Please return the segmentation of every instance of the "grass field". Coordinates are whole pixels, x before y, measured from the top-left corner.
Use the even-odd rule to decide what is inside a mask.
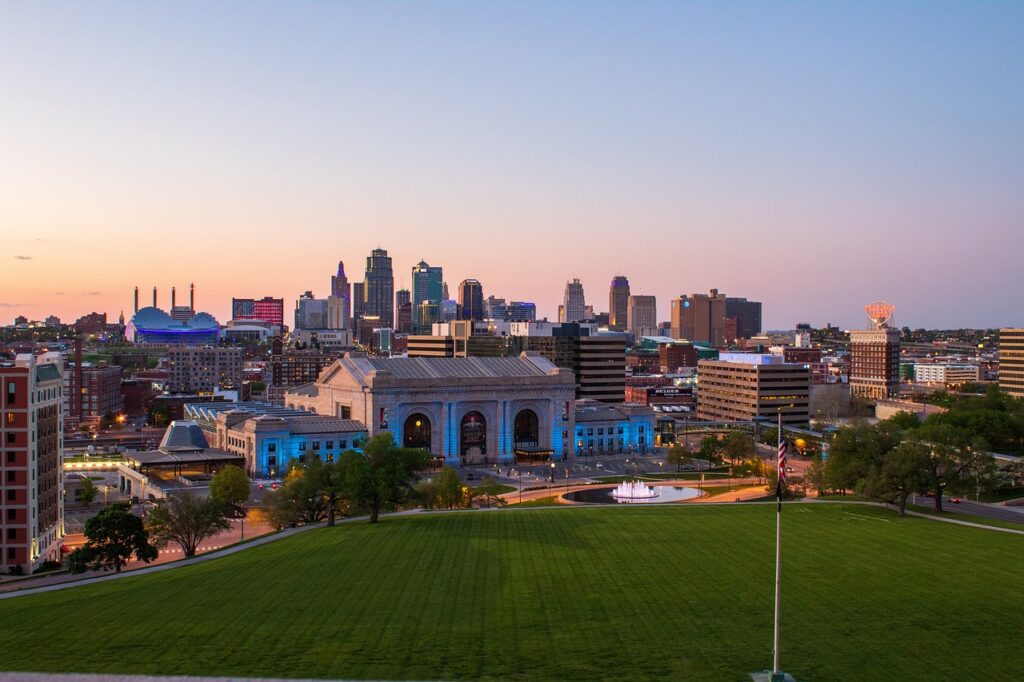
[[[401,679],[739,680],[770,663],[774,506],[682,506],[468,512],[387,519],[376,527],[363,522],[313,531],[198,566],[0,602],[0,669],[14,670]],[[1024,537],[912,518],[864,505],[789,505],[784,512],[783,663],[800,680],[861,680],[1018,679],[1024,664],[1024,598],[1020,570]]]

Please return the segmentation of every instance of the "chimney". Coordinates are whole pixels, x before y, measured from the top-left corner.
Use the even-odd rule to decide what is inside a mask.
[[[139,308],[139,289],[137,285],[134,289],[134,313],[137,313]]]
[[[154,286],[153,291],[153,304],[152,302],[153,307],[158,307],[157,304],[157,288],[158,287]]]
[[[176,287],[172,287],[171,303],[171,307],[172,311],[175,308],[176,304]]]
[[[190,302],[189,306],[191,311],[195,313],[194,298],[194,283],[190,283]]]

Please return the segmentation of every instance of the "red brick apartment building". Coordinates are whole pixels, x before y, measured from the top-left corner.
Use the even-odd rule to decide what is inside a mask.
[[[59,353],[47,353],[38,357],[28,354],[18,355],[12,365],[0,366],[0,572],[19,571],[31,573],[48,560],[59,561],[61,543],[64,534],[62,461],[63,443],[63,382],[62,361]]]

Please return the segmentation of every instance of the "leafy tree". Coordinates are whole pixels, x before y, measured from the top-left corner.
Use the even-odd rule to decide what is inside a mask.
[[[465,503],[465,496],[462,482],[459,478],[457,473],[452,467],[443,467],[434,480],[435,490],[439,504],[449,509],[460,507]]]
[[[968,439],[966,432],[945,424],[935,424],[930,421],[918,432],[921,442],[929,449],[926,472],[926,488],[934,494],[935,511],[942,512],[942,498],[947,491],[958,491],[966,488],[970,481],[981,472],[993,467],[993,459],[988,453],[988,444],[983,438]]]
[[[437,490],[437,486],[434,479],[424,479],[415,484],[413,490],[413,494],[425,509],[433,509],[439,506]]]
[[[117,503],[102,510],[86,522],[84,532],[87,542],[69,555],[69,566],[72,573],[81,573],[87,570],[114,570],[119,574],[122,568],[133,556],[147,563],[158,557],[157,549],[148,542],[148,534],[141,520],[131,513],[127,503]]]
[[[894,430],[901,431],[910,431],[919,427],[921,423],[916,415],[912,413],[904,411],[900,411],[883,422],[889,424]]]
[[[733,431],[728,434],[723,442],[723,448],[728,459],[733,463],[740,462],[754,456],[755,452],[755,447],[751,438],[745,433],[741,431]]]
[[[99,491],[91,478],[87,476],[82,478],[79,499],[84,504],[87,510],[97,496]]]
[[[372,437],[364,445],[362,454],[350,451],[344,454],[340,462],[344,473],[344,489],[348,498],[355,504],[368,511],[371,523],[378,523],[380,510],[400,504],[408,499],[416,472],[426,466],[428,456],[425,450],[397,447],[390,433],[382,433]]]
[[[699,449],[697,453],[697,457],[716,464],[722,462],[722,446],[720,441],[714,436],[704,436],[700,443]]]
[[[243,505],[248,501],[250,494],[250,481],[244,470],[237,466],[230,465],[223,468],[212,479],[210,485],[210,497],[228,508],[236,515],[243,513]]]
[[[278,490],[267,493],[264,497],[264,502],[267,507],[270,521],[275,527],[280,528],[300,523],[315,523],[327,519],[330,500],[328,488],[326,465],[317,458],[313,458],[306,464],[293,466],[286,476],[282,485]]]
[[[890,452],[884,456],[880,466],[873,467],[868,476],[861,481],[858,489],[867,497],[884,501],[898,503],[899,516],[905,516],[907,499],[911,494],[922,490],[927,480],[929,452],[927,447],[921,444],[907,441],[898,445]]]
[[[486,477],[480,485],[470,491],[483,501],[485,506],[489,508],[492,503],[499,506],[506,504],[506,500],[500,496],[505,487],[491,477]]]
[[[683,447],[679,444],[673,443],[668,449],[665,460],[667,464],[676,466],[678,473],[682,466],[691,464],[693,460],[693,456]]]
[[[805,480],[807,485],[815,489],[820,497],[824,492],[826,483],[826,470],[825,463],[817,456],[805,472]]]
[[[160,501],[150,513],[147,526],[154,545],[160,549],[172,541],[180,546],[186,558],[194,557],[199,544],[206,539],[232,527],[226,515],[233,510],[229,505],[213,497],[201,499],[189,491],[181,494],[171,495]]]
[[[830,455],[827,461],[825,476],[825,482],[830,489],[842,491],[855,489],[860,480],[866,477],[873,467],[880,467],[883,455],[895,448],[898,440],[894,434],[867,424],[857,424],[841,429],[837,432],[830,448]]]

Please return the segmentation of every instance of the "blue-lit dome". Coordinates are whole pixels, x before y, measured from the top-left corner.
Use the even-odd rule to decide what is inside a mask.
[[[189,328],[198,329],[219,328],[219,324],[213,316],[204,312],[199,312],[194,315],[186,324]]]
[[[219,341],[220,326],[217,320],[208,313],[202,312],[192,315],[187,321],[177,320],[161,309],[150,306],[141,309],[135,313],[126,328],[126,337],[140,344],[175,345],[213,345]]]

